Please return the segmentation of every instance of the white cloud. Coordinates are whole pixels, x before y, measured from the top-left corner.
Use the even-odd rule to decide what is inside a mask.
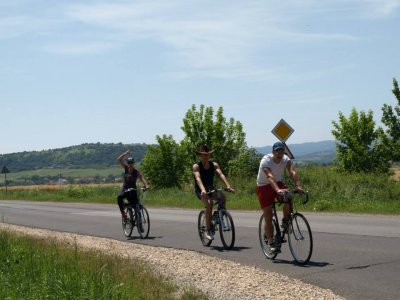
[[[390,16],[400,8],[400,0],[366,0],[367,4],[366,10],[365,13],[366,16],[380,18]]]
[[[27,32],[37,33],[46,32],[49,36],[42,47],[46,51],[66,55],[84,55],[109,51],[135,43],[150,43],[159,45],[160,56],[168,59],[168,64],[175,65],[177,70],[189,69],[185,76],[205,76],[210,72],[216,77],[246,76],[253,77],[253,74],[264,74],[267,78],[270,71],[265,67],[259,67],[256,58],[265,50],[284,43],[289,47],[295,43],[355,42],[361,39],[350,32],[339,32],[325,31],[319,27],[305,28],[304,24],[310,19],[317,23],[323,15],[329,18],[340,18],[346,11],[350,16],[356,12],[380,15],[392,13],[399,6],[400,0],[362,0],[326,1],[306,0],[302,1],[290,0],[282,2],[270,1],[249,1],[239,4],[224,2],[206,1],[198,4],[175,0],[173,1],[137,1],[133,3],[126,1],[109,3],[101,2],[92,2],[88,4],[69,4],[48,8],[43,13],[38,10],[32,15],[9,17],[0,21],[0,30],[0,38],[14,37]],[[54,26],[56,18],[58,23]],[[36,25],[29,27],[30,23]]]
[[[228,3],[219,6],[213,2],[205,3],[200,9],[192,8],[184,2],[175,1],[173,2],[141,2],[134,4],[124,2],[111,4],[77,5],[68,6],[66,16],[73,22],[80,22],[92,28],[103,30],[105,35],[110,37],[117,35],[124,38],[126,43],[146,40],[164,45],[163,54],[170,62],[174,61],[178,66],[191,68],[185,75],[180,71],[181,76],[203,76],[211,73],[216,77],[248,76],[252,74],[268,74],[269,71],[258,67],[254,59],[256,53],[277,43],[338,41],[349,41],[357,39],[350,34],[301,32],[297,29],[281,28],[282,23],[292,24],[295,17],[286,15],[284,8],[271,2],[269,4],[262,1],[254,1],[241,5],[235,5]]]

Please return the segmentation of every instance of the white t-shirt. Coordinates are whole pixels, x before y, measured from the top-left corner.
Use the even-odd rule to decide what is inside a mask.
[[[276,182],[281,181],[282,175],[286,166],[289,161],[290,163],[290,158],[286,155],[284,155],[280,163],[278,164],[274,162],[272,158],[274,154],[266,154],[261,160],[258,173],[257,180],[257,186],[261,186],[266,185],[270,183],[267,177],[267,176],[263,170],[265,167],[269,168],[272,172],[275,178]]]

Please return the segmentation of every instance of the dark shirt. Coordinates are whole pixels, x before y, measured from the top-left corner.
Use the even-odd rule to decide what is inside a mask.
[[[209,168],[206,170],[203,165],[201,161],[200,160],[197,164],[199,167],[199,171],[202,182],[204,187],[205,187],[206,191],[208,191],[212,190],[214,186],[214,182],[215,168],[213,161],[209,161]],[[197,181],[195,181],[195,188],[198,192],[202,192],[201,191],[197,183]]]
[[[124,178],[123,189],[136,188],[136,182],[138,177],[139,171],[135,168],[132,169],[130,173],[128,167],[125,167]]]

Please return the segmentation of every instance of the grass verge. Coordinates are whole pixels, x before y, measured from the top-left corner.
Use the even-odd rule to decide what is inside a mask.
[[[81,252],[76,248],[65,248],[57,245],[55,241],[43,241],[28,237],[16,236],[0,229],[0,299],[186,299],[208,299],[198,291],[192,290],[180,292],[177,287],[160,276],[154,274],[146,264],[139,262],[105,255],[98,252]]]

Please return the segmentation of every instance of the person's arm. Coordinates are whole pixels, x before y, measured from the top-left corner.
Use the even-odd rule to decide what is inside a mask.
[[[228,192],[235,192],[235,191],[230,185],[222,171],[219,166],[218,163],[214,162],[213,162],[215,170],[217,174],[221,180],[224,184]]]
[[[130,152],[129,151],[125,151],[125,152],[118,156],[117,159],[121,167],[123,167],[124,169],[128,166],[124,163],[123,158],[126,156],[130,154]]]
[[[292,179],[294,184],[295,184],[295,189],[300,192],[302,192],[304,191],[301,184],[300,180],[298,176],[295,168],[291,161],[289,161],[287,165],[287,169]]]
[[[284,189],[280,189],[277,183],[274,175],[271,169],[267,167],[263,167],[262,169],[266,175],[268,180],[272,187],[278,194],[281,193],[286,192],[286,190]]]
[[[145,189],[149,188],[149,185],[148,185],[146,180],[145,179],[143,175],[139,170],[138,172],[138,176],[141,181],[143,185],[144,190]]]
[[[192,168],[193,173],[197,184],[201,191],[201,196],[206,195],[206,191],[201,179],[200,170],[198,164],[194,164]]]

